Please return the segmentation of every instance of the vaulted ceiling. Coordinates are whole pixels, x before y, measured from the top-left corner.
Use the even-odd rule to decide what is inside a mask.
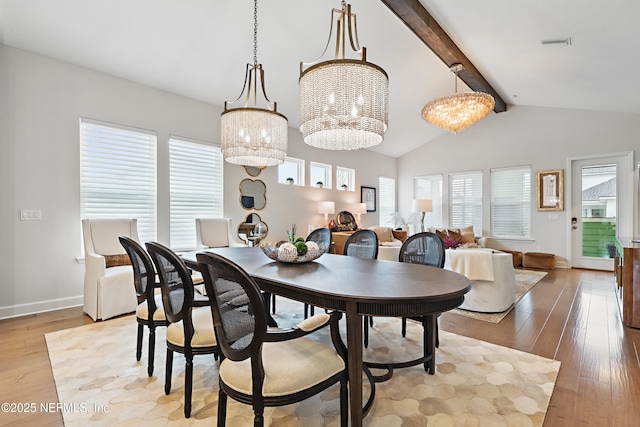
[[[442,135],[443,131],[423,121],[419,111],[428,100],[454,92],[454,81],[447,59],[437,55],[423,41],[438,34],[424,17],[425,12],[437,22],[442,31],[459,50],[452,54],[462,55],[472,66],[460,77],[475,89],[492,88],[506,109],[517,105],[640,113],[640,80],[634,77],[640,73],[640,3],[636,0],[480,0],[351,0],[352,8],[357,15],[360,43],[368,49],[368,60],[386,69],[390,79],[390,123],[384,142],[372,150],[398,157]],[[220,106],[227,100],[235,100],[242,88],[245,66],[253,60],[253,0],[195,0],[0,0],[0,43],[48,56]],[[265,67],[268,96],[276,101],[292,127],[298,127],[298,81],[300,61],[313,61],[321,54],[328,39],[331,8],[340,8],[339,0],[259,0],[258,60]],[[417,14],[407,9],[425,9]],[[564,44],[545,42],[567,40]]]

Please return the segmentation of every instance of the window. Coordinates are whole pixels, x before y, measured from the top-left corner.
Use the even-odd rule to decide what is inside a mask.
[[[474,233],[481,234],[482,226],[482,171],[472,171],[468,172],[449,174],[449,227],[461,227],[473,225]]]
[[[81,197],[81,218],[93,219],[100,218],[137,218],[138,234],[142,242],[156,240],[156,135],[152,132],[119,125],[103,123],[87,119],[80,119],[81,149],[80,193]]]
[[[355,171],[356,170],[337,166],[336,169],[336,188],[342,190],[355,191]]]
[[[278,183],[285,184],[303,186],[305,185],[305,178],[304,162],[303,160],[289,157],[285,157],[284,163],[278,166]]]
[[[423,176],[414,178],[414,199],[428,199],[432,200],[432,212],[425,215],[425,229],[429,227],[442,227],[443,223],[442,206],[443,202],[442,191],[442,174],[435,174],[433,175]]]
[[[332,167],[331,165],[323,164],[322,163],[310,162],[310,185],[313,187],[331,189],[332,187],[331,177]]]
[[[529,166],[497,169],[491,170],[491,235],[498,237],[530,237],[531,186],[530,181],[531,170]]]
[[[379,179],[379,225],[386,227],[393,226],[391,219],[393,213],[396,212],[396,188],[395,179],[381,176]]]
[[[175,250],[187,250],[194,249],[196,245],[195,228],[195,218],[223,218],[223,160],[221,150],[218,146],[178,137],[171,136],[169,142],[170,172],[170,247]]]

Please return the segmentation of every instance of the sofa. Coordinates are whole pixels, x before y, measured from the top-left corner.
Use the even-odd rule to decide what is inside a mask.
[[[464,302],[459,308],[466,310],[489,313],[507,311],[515,302],[515,273],[511,254],[485,248],[465,249],[446,249],[445,264],[444,268],[464,275],[471,280],[471,289],[465,296]]]
[[[374,226],[368,228],[376,233],[379,242],[378,255],[377,259],[382,260],[398,261],[401,247],[404,242],[407,238],[407,231],[395,230],[389,227]]]

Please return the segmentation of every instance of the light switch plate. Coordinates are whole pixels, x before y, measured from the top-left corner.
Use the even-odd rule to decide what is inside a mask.
[[[42,218],[42,214],[41,210],[31,209],[23,209],[21,210],[20,211],[20,220],[24,221],[41,220]]]

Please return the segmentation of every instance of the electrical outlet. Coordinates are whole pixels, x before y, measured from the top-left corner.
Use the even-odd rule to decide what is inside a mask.
[[[23,209],[21,210],[20,211],[20,219],[23,221],[41,220],[42,218],[42,214],[41,210],[29,209]]]

